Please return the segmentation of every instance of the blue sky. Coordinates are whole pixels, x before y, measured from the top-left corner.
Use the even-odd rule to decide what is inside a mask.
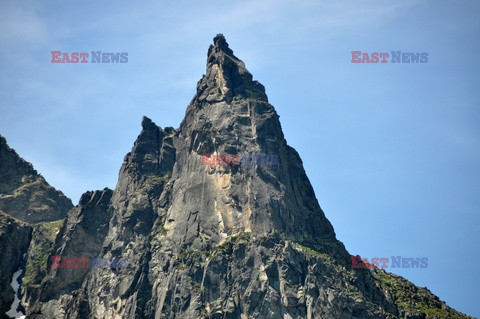
[[[428,257],[429,264],[427,269],[388,269],[422,286],[426,286],[451,306],[467,314],[480,316],[480,280],[476,271],[479,264],[480,222],[480,124],[479,61],[480,1],[304,1],[262,0],[189,2],[185,1],[80,1],[0,1],[0,134],[54,186],[63,191],[76,203],[83,191],[115,187],[119,167],[141,129],[141,116],[146,115],[159,125],[178,127],[195,92],[197,82],[205,71],[207,49],[216,33],[223,33],[236,55],[243,60],[255,79],[264,84],[270,101],[276,108],[288,143],[299,152],[320,204],[350,253],[368,257]],[[128,52],[129,61],[125,64],[50,64],[52,49],[67,52]],[[352,64],[350,51],[366,52],[428,52],[428,64]]]

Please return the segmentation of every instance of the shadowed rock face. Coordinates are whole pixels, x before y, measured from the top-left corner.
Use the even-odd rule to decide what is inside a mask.
[[[26,252],[31,234],[31,227],[13,218],[1,211],[0,212],[0,250],[2,257],[0,261],[0,313],[3,314],[9,310],[14,298],[14,291],[10,284],[11,282],[13,273],[19,269],[23,261],[23,254]]]
[[[187,109],[185,117],[178,129],[157,127],[148,117],[142,119],[142,130],[122,165],[115,191],[106,190],[83,194],[79,205],[69,212],[67,221],[57,236],[53,250],[58,256],[93,255],[128,258],[128,269],[48,269],[37,299],[26,307],[31,318],[344,318],[431,318],[430,314],[458,314],[425,289],[418,288],[401,278],[375,269],[351,269],[350,257],[318,204],[298,153],[286,144],[276,110],[269,103],[263,86],[252,79],[243,62],[235,56],[222,35],[217,35],[208,51],[206,73],[198,83],[197,92]],[[202,153],[236,155],[245,153],[278,155],[278,163],[274,165],[202,165]]]

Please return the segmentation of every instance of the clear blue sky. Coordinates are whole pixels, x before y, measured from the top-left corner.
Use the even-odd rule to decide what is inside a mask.
[[[266,88],[270,102],[276,107],[287,140],[300,154],[321,206],[350,253],[368,257],[429,257],[427,269],[389,269],[421,286],[426,286],[451,306],[470,315],[480,316],[480,280],[478,275],[480,232],[480,57],[480,1],[292,1],[272,0],[216,1],[75,1],[0,1],[0,134],[54,186],[63,191],[76,203],[83,191],[115,187],[119,167],[140,131],[141,116],[153,118],[157,125],[178,127],[205,69],[207,49],[216,33],[224,33],[230,46],[251,72]],[[129,52],[127,64],[51,64],[51,50],[71,52]],[[428,64],[351,64],[352,50],[367,52],[428,52]]]

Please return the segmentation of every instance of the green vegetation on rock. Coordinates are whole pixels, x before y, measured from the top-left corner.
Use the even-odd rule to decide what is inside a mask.
[[[170,174],[168,173],[167,173],[163,175],[154,175],[150,176],[146,179],[145,183],[147,186],[151,186],[159,184],[165,182],[170,178]]]
[[[400,313],[401,317],[420,316],[425,315],[425,319],[467,318],[471,317],[459,313],[446,305],[446,304],[431,293],[428,289],[416,286],[407,280],[399,276],[387,272],[382,269],[373,269],[372,271],[379,284],[386,293],[390,293],[392,295]]]
[[[55,239],[64,221],[63,219],[57,221],[40,223],[33,225],[32,241],[28,253],[25,274],[23,278],[23,284],[28,287],[38,288],[42,280],[46,273],[48,258],[51,255]]]

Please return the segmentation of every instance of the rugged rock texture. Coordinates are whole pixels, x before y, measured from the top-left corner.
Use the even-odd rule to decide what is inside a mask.
[[[48,259],[52,254],[55,240],[64,221],[63,220],[48,222],[31,225],[32,231],[31,239],[29,244],[25,267],[23,274],[21,290],[22,300],[22,304],[28,307],[37,297],[38,289],[47,272],[47,265]]]
[[[15,151],[8,146],[4,137],[0,135],[0,244],[2,253],[0,283],[0,310],[3,315],[5,307],[9,309],[15,295],[10,285],[13,274],[20,266],[24,267],[22,291],[33,294],[46,273],[46,261],[51,252],[54,240],[57,233],[56,229],[66,215],[68,210],[73,206],[69,199],[49,185],[42,176],[38,174],[31,164],[22,159]]]
[[[71,260],[76,257],[90,258],[98,255],[104,242],[112,212],[110,205],[112,190],[108,189],[102,191],[88,192],[82,195],[79,205],[70,211],[67,219],[61,228],[56,240],[52,255],[57,256],[65,257]],[[91,261],[86,264],[88,268],[82,268],[81,264],[76,268],[52,268],[52,261],[51,258],[45,262],[49,272],[43,281],[39,290],[35,292],[35,295],[30,295],[28,299],[31,302],[26,306],[27,310],[45,308],[49,318],[57,317],[57,315],[47,311],[52,308],[56,311],[61,311],[57,306],[58,302],[55,299],[70,300],[72,297],[72,293],[81,287],[82,283],[89,271],[91,271]],[[38,296],[38,303],[31,307],[33,296]]]
[[[56,239],[53,249],[54,255],[69,257],[128,257],[128,268],[82,269],[52,269],[48,260],[47,275],[28,308],[29,318],[285,318],[416,318],[467,317],[449,308],[426,289],[418,288],[404,279],[376,269],[352,269],[350,255],[336,238],[333,228],[321,210],[297,152],[286,144],[276,110],[268,102],[264,87],[252,79],[243,62],[235,56],[222,35],[218,35],[208,50],[206,73],[197,85],[197,92],[187,109],[185,118],[178,129],[157,127],[148,117],[142,119],[142,130],[120,169],[118,183],[114,191],[108,190],[85,193],[78,206],[71,210]],[[279,155],[278,164],[203,166],[202,153],[234,155],[244,153]]]
[[[56,190],[47,183],[44,178],[33,169],[32,165],[24,160],[12,149],[8,146],[4,137],[0,135],[0,210],[18,219],[28,223],[34,223],[58,220],[64,218],[68,210],[73,207],[71,200],[64,196],[62,192]]]
[[[28,247],[32,229],[24,223],[13,218],[1,211],[0,212],[0,250],[1,254],[0,263],[0,313],[3,314],[9,310],[14,299],[14,291],[10,284],[11,284],[12,276],[15,271],[17,271],[24,262],[23,256]]]

